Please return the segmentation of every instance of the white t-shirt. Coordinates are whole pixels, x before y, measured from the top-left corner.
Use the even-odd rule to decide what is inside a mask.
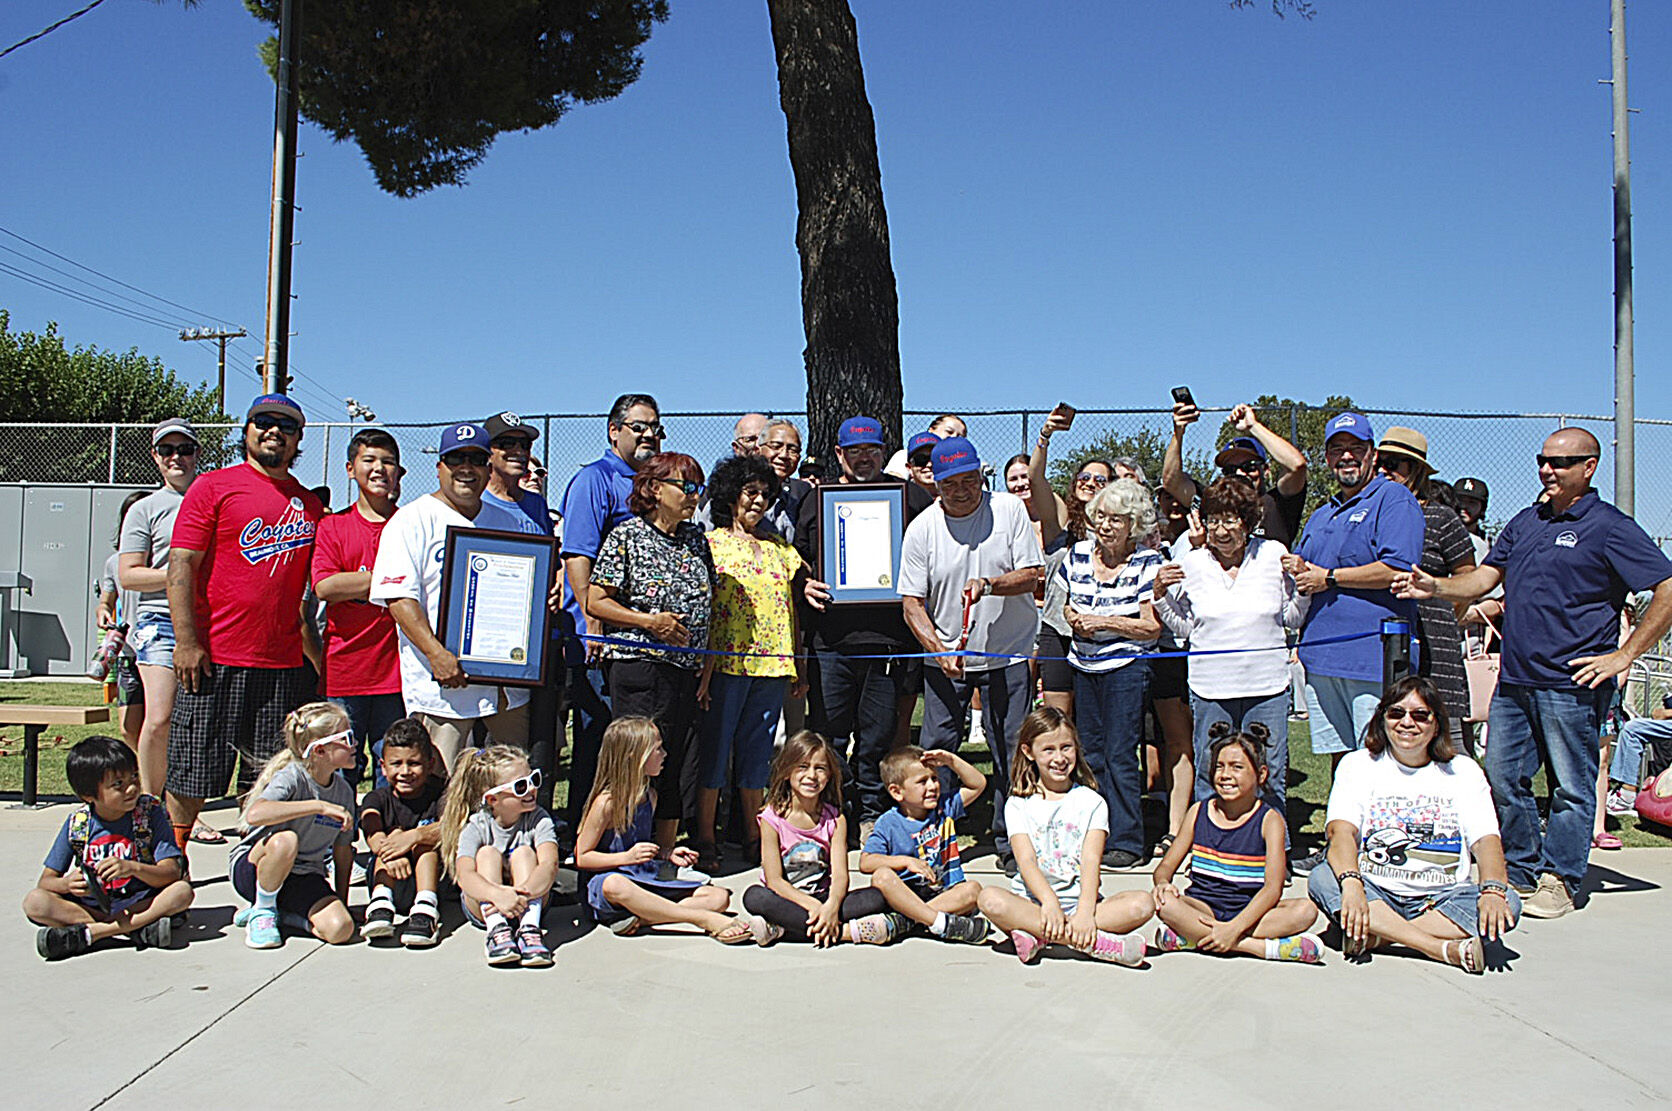
[[[1466,756],[1455,756],[1448,764],[1430,763],[1419,768],[1405,767],[1387,750],[1377,757],[1362,749],[1347,754],[1336,769],[1325,822],[1346,821],[1360,831],[1359,871],[1385,892],[1403,895],[1429,895],[1469,880],[1471,864],[1470,845],[1500,832],[1487,780],[1476,763]]]
[[[437,496],[424,496],[398,509],[383,528],[373,571],[369,601],[386,607],[392,599],[416,599],[423,607],[433,630],[438,625],[443,551],[447,527],[468,527],[522,532],[520,517],[484,501],[475,519],[469,520]],[[457,719],[484,717],[528,702],[527,688],[475,684],[459,688],[443,689],[431,673],[427,658],[401,631],[399,635],[399,659],[403,699],[407,712]]]
[[[905,532],[902,548],[899,593],[922,599],[944,649],[955,650],[963,633],[963,588],[972,577],[993,579],[1023,567],[1042,567],[1045,561],[1024,502],[1008,492],[984,492],[978,508],[966,517],[947,517],[939,500],[916,517]],[[1039,610],[1031,593],[1003,596],[988,595],[974,604],[967,650],[1031,657],[1038,632]],[[969,657],[963,662],[967,673],[1006,667],[1012,660]]]
[[[1189,688],[1204,700],[1271,696],[1288,688],[1287,630],[1299,628],[1310,601],[1298,593],[1294,580],[1282,569],[1281,560],[1288,551],[1280,542],[1251,537],[1237,576],[1233,579],[1206,548],[1187,551],[1178,561],[1186,576],[1183,582],[1172,587],[1156,604],[1157,614],[1178,639],[1187,640],[1193,650],[1266,649],[1219,655],[1199,655],[1190,659]]]
[[[1009,796],[1004,812],[1006,830],[1011,837],[1025,836],[1033,849],[1041,870],[1065,908],[1079,896],[1083,842],[1089,830],[1109,831],[1108,806],[1101,794],[1091,788],[1077,784],[1059,799],[1047,799],[1042,792],[1026,797]],[[1019,872],[1012,880],[1013,891],[1022,897],[1033,898]]]

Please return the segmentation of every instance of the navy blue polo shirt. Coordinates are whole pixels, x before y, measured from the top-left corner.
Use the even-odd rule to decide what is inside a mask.
[[[1295,552],[1309,562],[1326,570],[1357,567],[1381,561],[1398,570],[1408,570],[1420,562],[1426,522],[1420,505],[1410,490],[1378,473],[1352,498],[1335,497],[1311,514]],[[1390,591],[1334,587],[1313,595],[1302,631],[1299,658],[1310,674],[1380,682],[1383,672],[1380,636],[1308,648],[1310,641],[1367,632],[1379,633],[1384,617],[1408,618],[1415,631],[1415,602],[1395,598]]]
[[[1548,689],[1578,689],[1567,662],[1575,658],[1606,654],[1618,648],[1619,620],[1628,594],[1652,589],[1672,576],[1672,564],[1635,521],[1590,490],[1565,511],[1556,514],[1542,504],[1523,509],[1505,526],[1484,562],[1504,572],[1504,614],[1501,680],[1509,684]]]
[[[633,516],[629,504],[635,470],[613,450],[579,470],[565,490],[561,511],[565,522],[560,554],[564,557],[581,556],[596,560],[604,537],[617,525]],[[585,630],[583,604],[566,586],[564,610],[576,630]],[[582,662],[579,642],[570,642],[564,656],[570,664]]]

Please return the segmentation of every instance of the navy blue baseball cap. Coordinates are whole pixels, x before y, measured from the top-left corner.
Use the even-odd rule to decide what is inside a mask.
[[[1215,457],[1214,462],[1216,466],[1223,468],[1244,463],[1253,458],[1264,462],[1268,459],[1267,452],[1257,439],[1250,437],[1239,437],[1231,440]]]
[[[1371,424],[1366,416],[1349,411],[1340,413],[1327,423],[1324,430],[1324,437],[1326,444],[1336,433],[1346,433],[1365,443],[1375,443],[1375,438]]]
[[[931,450],[931,462],[934,480],[938,483],[948,478],[971,471],[979,471],[981,464],[974,445],[965,437],[948,437],[938,441]]]
[[[250,406],[246,416],[246,424],[256,416],[262,414],[271,414],[283,417],[290,417],[305,426],[305,417],[301,408],[294,400],[283,394],[267,394],[256,398]]]
[[[939,435],[930,431],[924,431],[916,434],[910,438],[906,451],[908,459],[924,448],[931,447],[942,439]]]
[[[447,426],[442,433],[438,452],[443,455],[461,448],[476,448],[487,454],[489,450],[490,438],[482,426],[470,422]]]
[[[880,421],[867,416],[853,416],[843,422],[839,429],[837,443],[839,447],[849,447],[865,445],[886,446]]]

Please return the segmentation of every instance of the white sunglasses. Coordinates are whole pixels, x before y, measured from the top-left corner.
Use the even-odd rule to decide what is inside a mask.
[[[489,789],[484,793],[482,802],[486,805],[496,794],[510,793],[519,797],[526,796],[539,788],[543,781],[541,770],[535,769],[528,774]]]
[[[317,749],[336,743],[341,743],[349,747],[353,747],[352,730],[344,730],[312,741],[304,749],[301,758],[305,760],[311,757]]]

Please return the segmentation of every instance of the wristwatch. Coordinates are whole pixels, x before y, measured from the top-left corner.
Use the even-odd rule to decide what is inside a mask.
[[[1326,586],[1333,588],[1337,586],[1336,570],[1332,568],[1326,571]]]

